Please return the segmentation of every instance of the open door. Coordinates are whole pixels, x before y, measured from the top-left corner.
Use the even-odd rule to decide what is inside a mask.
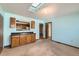
[[[41,22],[39,25],[39,38],[41,39],[45,38],[43,36],[43,24]]]
[[[49,22],[45,24],[45,35],[46,39],[51,39],[52,37],[52,22]]]
[[[1,14],[0,15],[0,54],[3,48],[3,18]]]

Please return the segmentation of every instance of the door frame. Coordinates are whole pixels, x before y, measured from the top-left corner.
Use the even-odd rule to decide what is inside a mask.
[[[51,41],[52,39],[52,22],[48,22],[46,23],[45,24],[45,30],[46,32],[47,27],[46,29],[46,25],[51,24]],[[47,38],[46,35],[47,36],[45,32],[45,37],[47,40]]]
[[[40,24],[42,24],[44,29],[44,26],[43,23],[39,23],[39,39],[43,39],[44,39],[44,33],[43,34],[42,32],[43,36],[42,38],[40,38]]]
[[[0,54],[2,52],[3,46],[3,30],[4,22],[3,24],[4,20],[2,14],[0,14],[1,20],[1,24],[2,22],[1,27],[1,32],[0,37],[2,37],[1,40],[1,44],[0,47],[1,45],[0,50],[1,48]]]

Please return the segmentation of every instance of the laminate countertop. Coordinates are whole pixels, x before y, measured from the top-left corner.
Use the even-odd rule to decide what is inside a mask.
[[[11,33],[11,35],[19,35],[22,34],[20,35],[27,34],[35,34],[32,32],[19,32],[17,33]]]

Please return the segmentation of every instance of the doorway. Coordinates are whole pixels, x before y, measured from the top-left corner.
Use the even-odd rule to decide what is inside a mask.
[[[43,27],[44,27],[42,23],[40,23],[39,26],[39,37],[40,39],[44,39],[43,34]]]
[[[45,35],[46,39],[52,39],[52,22],[49,22],[45,24]]]
[[[3,17],[0,13],[0,54],[3,48]]]

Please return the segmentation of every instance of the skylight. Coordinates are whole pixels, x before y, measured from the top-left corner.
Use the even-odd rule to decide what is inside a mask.
[[[37,8],[41,3],[33,3],[32,6],[33,7]]]
[[[29,9],[29,11],[34,12],[38,11],[39,9],[43,4],[44,3],[32,3],[32,5]]]

